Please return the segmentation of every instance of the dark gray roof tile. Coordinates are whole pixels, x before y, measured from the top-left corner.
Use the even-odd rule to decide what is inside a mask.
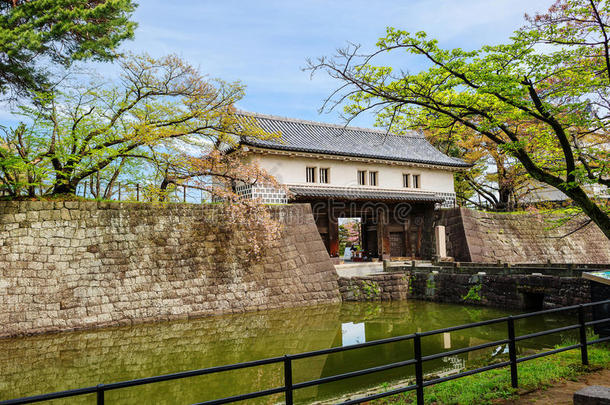
[[[272,149],[370,158],[401,161],[455,167],[470,167],[470,165],[462,160],[445,155],[428,142],[424,136],[412,130],[408,135],[402,135],[388,134],[382,130],[351,127],[258,114],[240,113],[242,119],[253,119],[257,125],[267,132],[279,133],[281,138],[264,140],[248,137],[242,140],[242,144],[257,147]]]
[[[445,198],[432,194],[410,192],[406,192],[379,189],[379,190],[362,189],[357,187],[324,187],[290,186],[289,190],[295,197],[322,198],[334,198],[348,200],[365,200],[400,201],[423,202],[442,202]]]

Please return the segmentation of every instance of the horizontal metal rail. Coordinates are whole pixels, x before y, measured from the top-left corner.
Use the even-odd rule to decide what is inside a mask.
[[[289,355],[290,358],[294,360],[317,356],[324,355],[367,347],[375,346],[383,344],[392,343],[413,339],[415,336],[415,334],[411,334],[407,335],[404,335],[361,343],[347,346],[337,347],[315,351],[305,352],[298,354]]]
[[[519,336],[515,338],[515,341],[519,341],[538,337],[544,336],[555,333],[572,330],[580,328],[580,324],[576,324],[574,325],[573,325],[557,328],[539,332],[523,335]]]
[[[424,382],[424,386],[435,385],[444,382],[472,375],[491,370],[508,366],[510,364],[509,360],[504,362],[501,362],[471,370],[456,374],[440,378],[439,378]]]
[[[528,313],[516,315],[513,316],[513,319],[517,320],[522,319],[533,317],[541,315],[546,315],[554,313],[570,311],[578,310],[579,306],[584,304],[576,305],[571,306],[554,308],[550,309],[544,310]]]
[[[610,318],[603,318],[605,319],[600,319],[592,321],[586,322],[585,323],[586,326],[591,326],[603,323],[606,323],[610,321]]]
[[[22,398],[1,401],[0,404],[5,405],[22,404],[26,404],[39,402],[71,397],[90,394],[97,392],[97,387],[85,387],[87,388],[82,388],[43,394]]]
[[[404,387],[368,396],[351,400],[343,402],[338,405],[349,405],[358,404],[369,401],[382,398],[393,395],[395,395],[417,389],[417,385],[411,385]]]
[[[221,372],[242,369],[283,362],[284,358],[282,357],[276,357],[259,360],[207,368],[175,373],[152,377],[124,381],[115,383],[105,384],[103,386],[105,391],[148,384],[153,383],[173,380],[216,373]]]
[[[600,343],[610,341],[610,336],[602,338],[601,338],[591,341],[588,342],[587,345],[591,345]]]
[[[346,379],[385,371],[411,365],[415,366],[415,384],[343,402],[342,405],[351,405],[415,390],[418,404],[423,404],[423,388],[445,382],[503,367],[510,366],[512,386],[516,389],[518,385],[517,364],[566,351],[580,348],[582,364],[588,364],[587,346],[610,341],[610,336],[588,341],[586,337],[586,327],[610,322],[610,318],[585,322],[584,309],[596,306],[610,304],[610,300],[552,309],[483,321],[441,329],[377,340],[348,346],[332,348],[258,360],[130,380],[20,398],[0,401],[0,405],[19,405],[92,394],[96,394],[97,405],[104,405],[104,393],[107,391],[229,371],[275,364],[283,364],[284,374],[284,386],[197,403],[197,405],[218,405],[284,393],[287,405],[293,405],[293,391],[309,387]],[[413,340],[415,358],[293,384],[292,379],[292,361],[295,360],[404,341]],[[423,363],[440,358],[483,349],[508,343],[510,360],[427,381],[423,379]],[[490,325],[500,323],[507,323],[508,338],[482,344],[424,356],[421,352],[421,338],[439,334]],[[580,329],[579,343],[523,357],[516,358],[516,342],[575,329]],[[561,327],[519,336],[515,336],[514,321],[536,316],[578,310],[578,324]]]
[[[308,381],[292,385],[294,389],[299,389],[322,384],[341,380],[354,377],[365,375],[397,368],[415,364],[416,362],[414,358],[409,360],[403,361],[389,364],[341,374]]]
[[[567,346],[552,350],[538,353],[531,355],[523,357],[521,357],[517,359],[517,363],[519,363],[531,360],[538,358],[544,357],[562,352],[578,348],[582,347],[581,346],[581,344],[576,344],[568,346]]]
[[[279,387],[277,388],[269,389],[230,397],[202,402],[193,405],[215,405],[224,404],[256,398],[264,396],[272,395],[285,392],[287,388],[283,387]]]
[[[483,349],[499,345],[508,343],[509,342],[508,338],[503,340],[500,340],[469,347],[457,349],[450,351],[443,352],[436,354],[422,357],[422,361],[428,361],[449,356]]]
[[[440,329],[429,331],[424,332],[420,333],[420,336],[423,337],[429,336],[437,334],[451,332],[460,330],[467,329],[499,323],[508,321],[508,317],[504,317],[502,318],[498,318],[462,325]]]

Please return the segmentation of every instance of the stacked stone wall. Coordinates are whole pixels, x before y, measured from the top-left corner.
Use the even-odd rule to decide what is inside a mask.
[[[402,273],[387,273],[385,274],[376,274],[367,276],[345,277],[340,277],[338,281],[341,294],[343,301],[372,301],[381,300],[386,301],[407,300],[409,275]]]
[[[507,263],[544,263],[548,261],[555,263],[610,263],[610,241],[593,223],[571,234],[582,222],[583,218],[578,218],[558,227],[554,221],[557,217],[534,213],[488,213],[462,208],[440,210],[437,223],[446,227],[447,253],[457,261],[491,263],[499,261]]]
[[[574,305],[591,302],[591,286],[588,280],[577,277],[562,277],[546,275],[525,275],[481,274],[437,273],[422,271],[409,272],[409,282],[408,295],[409,299],[415,299],[449,303],[479,305],[505,308],[535,310]]]
[[[282,223],[282,236],[268,244],[261,258],[255,260],[248,254],[250,241],[243,225],[230,225],[216,207],[207,205],[86,202],[0,202],[0,337],[171,319],[339,301],[337,277],[316,227],[309,205],[281,206],[270,208]]]

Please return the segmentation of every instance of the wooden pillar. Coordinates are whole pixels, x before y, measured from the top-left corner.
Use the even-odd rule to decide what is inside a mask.
[[[422,241],[421,254],[424,259],[432,259],[435,241],[434,234],[434,223],[435,213],[433,204],[430,204],[426,207],[424,220],[422,228],[423,228],[422,233]]]
[[[362,218],[360,224],[360,249],[366,252],[368,252],[369,248],[369,243],[367,239],[366,223],[364,218]]]
[[[383,241],[383,254],[381,258],[383,260],[389,260],[391,257],[391,251],[390,234],[388,226],[384,226],[383,229],[382,237]]]
[[[422,247],[423,229],[424,223],[423,225],[424,220],[422,219],[419,224],[417,230],[417,244],[416,249],[417,253],[416,254],[418,258],[422,258]]]
[[[404,241],[405,247],[404,245],[405,256],[410,257],[412,256],[410,238],[409,225],[410,227],[410,219],[408,218],[404,221],[403,225]]]
[[[439,225],[435,227],[435,238],[436,256],[439,258],[443,258],[447,257],[446,244],[446,238],[445,240],[446,235],[445,226]]]
[[[329,246],[329,253],[330,257],[338,257],[339,253],[339,226],[338,221],[336,216],[332,210],[332,204],[329,204],[328,211],[328,224]]]
[[[377,226],[378,248],[378,254],[380,259],[383,260],[390,259],[391,255],[390,254],[391,249],[390,242],[389,228],[387,226],[387,218],[382,217],[378,218]],[[379,215],[386,215],[383,213],[379,213]]]
[[[382,236],[383,232],[383,226],[382,222],[378,220],[377,224],[376,225],[377,247],[377,254],[379,258],[382,258],[383,254],[383,240]]]

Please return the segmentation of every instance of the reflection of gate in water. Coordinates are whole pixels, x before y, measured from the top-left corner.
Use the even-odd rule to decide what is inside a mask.
[[[11,400],[5,403],[23,404],[92,394],[96,394],[98,404],[104,404],[106,391],[202,376],[223,373],[222,386],[231,386],[227,381],[226,372],[242,370],[242,377],[232,383],[240,382],[259,381],[262,374],[261,368],[274,365],[273,378],[276,387],[244,393],[218,398],[217,394],[211,394],[217,398],[204,403],[222,404],[267,397],[270,403],[277,403],[277,394],[283,395],[286,405],[293,405],[295,391],[303,393],[305,389],[317,390],[311,398],[319,398],[331,381],[350,380],[350,388],[358,377],[369,383],[377,377],[380,384],[389,380],[379,373],[393,371],[404,377],[404,372],[401,368],[414,365],[416,383],[350,400],[342,404],[360,403],[404,392],[416,391],[417,404],[424,404],[424,387],[429,386],[495,369],[506,368],[511,377],[511,384],[514,389],[519,388],[518,377],[518,363],[532,360],[569,350],[580,350],[582,365],[589,365],[587,346],[610,341],[610,336],[587,340],[587,326],[610,324],[610,318],[586,322],[586,312],[595,307],[610,305],[610,300],[603,301],[493,319],[424,332],[420,332],[377,340],[366,341],[368,331],[375,328],[375,322],[369,323],[373,328],[358,328],[358,340],[363,343],[342,346],[334,342],[343,338],[343,328],[336,331],[333,343],[330,348],[212,367],[104,384],[91,385],[86,387]],[[448,359],[455,369],[463,369],[459,360],[451,360],[452,356],[469,354],[494,347],[503,349],[502,353],[507,354],[509,359],[441,378],[435,378],[424,381],[424,362],[429,366],[440,360]],[[460,331],[471,335],[473,329],[497,324],[501,333],[493,335],[494,340],[475,345],[447,350],[423,350],[422,339],[430,341],[434,335],[441,338],[433,339],[444,346],[452,346],[450,333]],[[572,330],[578,333],[578,343],[528,355],[517,350],[517,343],[562,331],[566,332]],[[577,309],[577,323],[567,326],[517,335],[515,329],[515,322],[529,318],[538,325],[548,328],[545,318],[533,318],[552,313],[554,318],[557,313],[569,311],[574,316]],[[294,362],[313,358],[317,364],[313,378],[298,375],[293,383]],[[381,360],[381,365],[363,361],[361,349],[372,350],[377,348],[373,358]],[[193,392],[199,397],[209,394],[207,384],[190,384],[199,388],[201,392]],[[400,344],[400,358],[390,347]],[[346,368],[351,364],[367,368]],[[332,365],[332,373],[326,373],[327,368]],[[357,358],[357,361],[346,361],[349,357]],[[242,346],[252,349],[248,343]],[[525,332],[520,324],[520,333]],[[293,330],[284,326],[283,330]],[[150,401],[138,400],[145,403]]]

